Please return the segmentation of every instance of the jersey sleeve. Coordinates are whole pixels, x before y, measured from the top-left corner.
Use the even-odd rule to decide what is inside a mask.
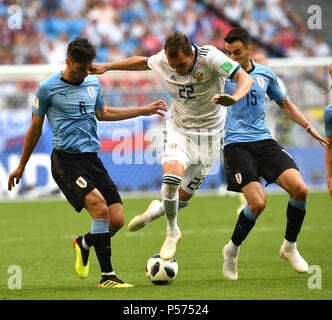
[[[49,101],[48,87],[44,84],[40,84],[36,92],[32,107],[32,112],[38,116],[42,118],[44,117],[50,104]]]
[[[327,137],[332,137],[332,104],[331,104],[325,108],[324,111],[324,117],[325,133]]]
[[[98,82],[98,91],[95,104],[95,110],[100,108],[104,106],[105,104],[101,89],[101,86],[99,80],[97,80]]]
[[[149,57],[146,62],[148,69],[153,70],[155,70],[157,67],[162,58],[165,54],[165,52],[166,51],[162,50],[160,52],[156,54]]]
[[[282,91],[280,87],[276,76],[272,70],[268,69],[266,70],[269,72],[267,72],[269,80],[268,87],[266,92],[270,99],[275,101],[278,102],[282,101],[286,96],[284,92]]]
[[[222,52],[216,48],[212,46],[208,46],[209,50],[209,52],[207,56],[207,60],[210,67],[210,68],[220,76],[232,79],[235,74],[240,67],[239,63],[233,60],[228,57]]]

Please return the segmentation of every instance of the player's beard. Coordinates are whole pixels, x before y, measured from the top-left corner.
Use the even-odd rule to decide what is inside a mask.
[[[78,74],[76,72],[72,72],[71,71],[70,76],[73,82],[83,82],[85,77],[85,76]]]

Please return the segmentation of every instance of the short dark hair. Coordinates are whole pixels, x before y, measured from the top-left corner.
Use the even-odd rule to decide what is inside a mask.
[[[231,44],[236,41],[241,41],[247,48],[251,43],[251,39],[249,33],[244,29],[239,27],[231,30],[226,36],[224,40],[228,43]]]
[[[180,50],[182,50],[185,55],[189,57],[190,56],[192,52],[192,48],[190,39],[184,34],[178,31],[174,31],[167,34],[165,43],[164,48],[165,52],[168,53],[169,58],[176,58]]]
[[[79,37],[71,41],[68,46],[67,51],[67,57],[70,57],[75,62],[79,63],[86,64],[96,59],[97,55],[97,51],[96,46],[90,43],[88,39]]]

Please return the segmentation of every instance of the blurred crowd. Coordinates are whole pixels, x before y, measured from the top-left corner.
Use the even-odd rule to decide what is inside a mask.
[[[48,0],[0,0],[0,64],[43,64],[64,63],[67,45],[70,40],[78,36],[87,36],[98,48],[98,57],[97,62],[112,61],[135,55],[151,55],[159,51],[163,44],[165,34],[170,30],[177,29],[190,36],[191,40],[199,45],[211,44],[222,50],[224,49],[224,36],[232,28],[233,22],[247,29],[253,37],[258,39],[264,44],[274,49],[275,54],[282,56],[294,57],[309,56],[327,56],[331,54],[330,48],[319,32],[311,33],[306,24],[290,10],[286,0],[205,0],[199,1],[185,0]],[[12,5],[18,5],[22,10],[23,17],[21,29],[8,29],[8,20],[11,14],[8,9]]]

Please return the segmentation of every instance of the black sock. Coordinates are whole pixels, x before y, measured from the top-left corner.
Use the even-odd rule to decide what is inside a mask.
[[[306,213],[305,209],[304,211],[297,208],[289,203],[288,202],[287,213],[287,224],[286,228],[285,239],[291,242],[296,242],[298,233],[299,233]]]
[[[93,246],[93,238],[90,232],[84,235],[85,242],[89,247]],[[113,237],[115,234],[116,233],[112,231],[108,231],[110,232],[108,233],[109,237]]]
[[[93,246],[93,238],[90,232],[86,234],[85,233],[84,238],[85,242],[89,247]]]
[[[240,214],[236,225],[231,238],[232,241],[235,245],[240,246],[242,242],[247,236],[255,224],[255,221],[248,219],[245,215],[243,209]]]
[[[95,249],[96,255],[98,259],[100,267],[102,273],[109,273],[113,271],[113,270],[111,262],[111,243],[109,235],[109,233],[103,233],[99,234],[91,234],[93,241],[93,245]]]

